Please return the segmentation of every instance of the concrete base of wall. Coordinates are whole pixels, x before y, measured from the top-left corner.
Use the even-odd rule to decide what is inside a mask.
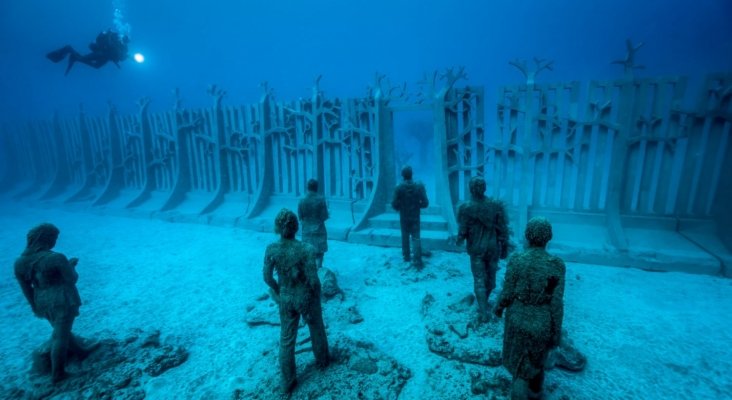
[[[554,238],[547,249],[569,262],[638,268],[651,271],[666,272],[671,271],[732,277],[732,252],[718,236],[713,220],[678,220],[674,218],[656,218],[629,216],[623,217],[623,224],[629,247],[627,251],[619,251],[610,245],[604,215],[533,210],[529,216],[544,215],[553,223]],[[131,209],[117,207],[113,204],[102,206],[91,206],[88,202],[64,203],[63,199],[44,201],[27,199],[23,204],[44,208],[61,208],[74,211],[134,218],[154,218],[174,222],[196,223],[243,228],[261,232],[273,232],[274,215],[284,206],[296,211],[297,199],[283,198],[274,202],[257,216],[247,219],[237,215],[239,208],[231,215],[211,215],[198,213],[200,202],[191,196],[189,206],[175,211],[162,212],[143,206]],[[338,240],[361,244],[399,248],[401,240],[397,213],[386,213],[372,219],[368,228],[358,231],[351,231],[353,213],[349,206],[335,204],[331,209],[331,217],[326,223],[330,240]],[[465,249],[456,246],[437,210],[428,209],[422,219],[422,245],[425,250],[437,250],[461,252]],[[158,200],[153,196],[143,204],[157,204]],[[513,241],[519,244],[518,237],[514,235]]]
[[[623,217],[624,231],[629,244],[627,251],[620,251],[611,246],[604,214],[572,213],[544,210],[533,210],[529,216],[544,215],[552,222],[554,237],[547,250],[569,262],[637,268],[652,271],[667,272],[671,271],[732,277],[732,253],[717,235],[714,222],[709,220],[678,220],[674,218],[665,218],[630,216]],[[369,228],[351,233],[349,242],[380,246],[401,247],[401,241],[397,215],[396,225],[383,226],[383,221],[391,219],[384,214],[375,218],[376,222]],[[430,230],[433,224],[428,215],[422,221],[422,244],[425,249],[452,251],[465,251],[455,246],[446,230]],[[523,240],[514,233],[513,241],[521,248]]]

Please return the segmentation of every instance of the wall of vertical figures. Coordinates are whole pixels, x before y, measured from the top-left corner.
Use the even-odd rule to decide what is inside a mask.
[[[456,234],[455,207],[468,196],[467,181],[476,173],[487,177],[488,194],[504,200],[515,215],[518,231],[533,210],[606,214],[611,226],[627,215],[712,219],[720,203],[719,188],[732,183],[732,74],[707,75],[699,94],[689,91],[684,77],[542,84],[529,80],[526,84],[500,88],[497,104],[489,104],[480,86],[458,86],[466,76],[462,69],[450,69],[424,78],[415,93],[408,93],[405,86],[392,86],[384,76],[378,76],[364,97],[348,99],[327,98],[315,80],[311,97],[288,102],[276,100],[266,83],[259,103],[230,106],[221,87],[210,86],[211,108],[189,110],[178,104],[171,111],[149,113],[149,99],[141,99],[135,115],[119,115],[112,107],[106,115],[55,116],[45,121],[3,125],[0,140],[2,147],[2,189],[17,199],[86,204],[90,206],[195,215],[239,222],[274,215],[273,205],[293,201],[304,194],[307,180],[314,177],[333,208],[351,214],[344,223],[356,231],[367,226],[369,219],[387,210],[395,178],[393,113],[406,109],[433,110],[437,197],[434,202],[447,223],[446,237]],[[486,127],[485,112],[495,115],[495,126]]]

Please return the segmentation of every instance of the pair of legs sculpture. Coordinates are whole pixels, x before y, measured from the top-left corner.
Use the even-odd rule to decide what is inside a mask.
[[[491,311],[489,305],[489,298],[491,293],[496,286],[496,276],[498,259],[494,254],[486,252],[482,254],[470,256],[471,267],[471,271],[474,278],[474,292],[476,299],[478,313],[478,317],[481,322],[485,322],[489,320]]]
[[[72,334],[72,328],[75,316],[61,312],[58,316],[47,318],[53,327],[51,342],[50,358],[53,383],[57,383],[64,379],[67,375],[65,368],[68,358],[73,357],[83,361],[91,352],[95,350],[98,344],[86,347],[82,344],[80,339]]]
[[[280,307],[281,334],[279,354],[280,366],[282,377],[281,389],[284,394],[290,393],[297,383],[296,378],[295,350],[299,321],[301,316],[308,326],[314,355],[318,368],[325,368],[329,363],[329,353],[327,340],[320,301],[312,301],[299,311],[297,305],[284,302]]]
[[[407,221],[402,219],[400,222],[402,243],[402,252],[404,261],[411,262],[413,266],[421,269],[423,266],[420,233],[420,221]]]

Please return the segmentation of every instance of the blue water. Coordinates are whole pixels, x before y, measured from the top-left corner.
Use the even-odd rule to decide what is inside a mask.
[[[327,97],[363,98],[378,72],[395,84],[406,83],[412,97],[422,76],[453,66],[464,66],[470,80],[459,84],[485,88],[486,134],[495,137],[499,86],[524,84],[525,79],[508,61],[538,57],[553,61],[553,70],[540,72],[537,83],[622,79],[623,67],[610,62],[626,56],[626,38],[643,45],[637,55],[637,77],[690,76],[687,101],[694,100],[704,73],[732,71],[732,0],[359,0],[211,0],[207,1],[137,0],[0,0],[0,176],[34,176],[7,161],[13,153],[3,124],[50,119],[55,112],[72,121],[81,106],[92,116],[104,115],[110,102],[125,116],[136,112],[138,98],[150,96],[152,113],[172,109],[177,88],[186,108],[210,107],[214,101],[205,91],[212,83],[226,91],[225,104],[257,103],[266,80],[280,102],[309,97],[316,77]],[[45,322],[33,320],[8,269],[22,249],[26,230],[45,219],[63,227],[59,251],[80,256],[80,289],[85,305],[75,329],[91,336],[106,336],[105,329],[121,331],[141,324],[192,339],[192,354],[198,354],[169,381],[146,389],[151,396],[169,390],[178,398],[228,398],[233,391],[230,376],[251,384],[266,375],[251,377],[245,367],[275,346],[278,332],[242,331],[241,306],[266,289],[260,275],[263,246],[275,236],[237,229],[179,224],[20,207],[21,202],[0,203],[0,247],[6,271],[0,280],[0,308],[7,309],[0,327],[10,333],[0,345],[0,366],[10,371],[0,385],[24,385],[27,354],[51,333]],[[611,269],[572,263],[568,275],[566,326],[591,361],[587,372],[580,375],[553,374],[548,382],[559,388],[552,400],[567,392],[574,398],[720,398],[730,390],[729,369],[729,281],[707,275],[653,274],[637,270]],[[427,390],[429,356],[423,341],[422,320],[415,310],[427,290],[458,298],[472,289],[466,255],[437,252],[427,269],[432,278],[405,282],[399,251],[337,242],[325,258],[366,316],[365,328],[334,325],[333,331],[371,335],[409,364],[417,376],[402,398],[411,399]],[[395,114],[395,175],[404,162],[415,166],[415,178],[425,182],[431,203],[437,205],[432,111],[414,110]],[[145,55],[143,64],[129,58],[118,68],[111,64],[97,70],[78,64],[64,77],[65,63],[53,64],[44,54],[67,44],[83,52],[100,31],[113,28],[130,36],[130,52]],[[633,236],[652,240],[633,255],[654,260],[658,253],[687,255],[673,243],[638,229]],[[721,227],[732,227],[732,183],[720,180],[714,216]],[[330,223],[350,224],[353,210],[332,215]],[[214,362],[199,357],[219,351],[222,343],[229,345]],[[222,309],[211,292],[230,296]],[[592,231],[577,230],[576,236],[590,243]],[[719,167],[723,179],[729,179],[729,159]],[[554,230],[557,243],[574,227]],[[719,251],[702,249],[684,240],[696,253]],[[148,311],[155,307],[165,310],[161,316]],[[702,186],[713,180],[699,174]],[[67,196],[79,189],[68,184]],[[151,271],[159,273],[154,279],[145,277]],[[22,188],[36,189],[29,180]],[[454,269],[464,271],[455,281]]]
[[[416,83],[425,72],[455,65],[465,65],[472,85],[484,85],[490,95],[498,85],[523,82],[520,73],[508,64],[509,59],[540,57],[554,60],[554,71],[543,71],[539,80],[556,81],[616,78],[622,76],[622,67],[609,63],[625,55],[625,38],[644,43],[637,60],[647,68],[639,74],[650,76],[675,74],[697,76],[704,73],[728,70],[732,67],[732,3],[727,0],[588,1],[584,0],[529,1],[443,0],[412,1],[376,0],[246,1],[99,0],[38,1],[4,0],[0,4],[0,121],[20,117],[47,117],[56,109],[64,114],[75,113],[82,102],[89,113],[104,112],[110,100],[123,111],[132,111],[139,96],[151,96],[153,111],[167,109],[172,105],[172,90],[179,87],[188,108],[210,104],[205,88],[214,82],[227,90],[230,104],[255,102],[260,94],[259,83],[268,80],[281,100],[308,96],[313,79],[322,73],[322,86],[328,96],[361,97],[376,72],[384,73],[395,82]],[[119,70],[111,65],[97,71],[77,65],[68,77],[63,77],[64,66],[50,63],[44,53],[67,44],[83,50],[99,31],[117,26],[129,31],[132,52],[141,52],[147,59],[142,65],[128,59]]]

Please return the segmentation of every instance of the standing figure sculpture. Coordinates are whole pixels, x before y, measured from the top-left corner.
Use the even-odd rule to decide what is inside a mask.
[[[478,320],[483,323],[490,319],[488,302],[490,295],[496,284],[495,279],[497,270],[498,260],[507,258],[508,252],[508,243],[509,237],[508,220],[503,203],[485,196],[486,184],[484,179],[478,176],[471,178],[469,185],[471,199],[459,207],[457,216],[459,228],[456,244],[460,245],[467,240],[466,248],[470,257],[471,269],[474,279],[474,289],[478,310]]]
[[[314,258],[314,251],[310,245],[298,241],[295,237],[298,227],[297,216],[290,210],[282,209],[275,218],[275,232],[281,235],[280,240],[268,246],[265,253],[263,273],[265,282],[272,290],[278,303],[281,325],[279,360],[282,377],[281,390],[284,395],[291,393],[297,383],[296,378],[295,349],[299,322],[301,315],[309,328],[312,346],[317,366],[323,368],[329,364],[329,353],[320,300],[320,284]],[[272,275],[277,272],[277,281]]]
[[[74,319],[78,316],[81,302],[76,286],[78,275],[75,269],[79,258],[67,259],[65,255],[52,251],[55,245],[60,232],[56,226],[48,223],[43,223],[31,229],[27,235],[27,246],[15,263],[14,273],[24,295],[36,317],[48,319],[53,329],[51,344],[51,357],[52,379],[55,384],[66,377],[65,367],[68,355],[73,355],[83,357],[92,350],[83,348],[71,332]]]
[[[544,378],[544,367],[549,351],[560,344],[563,318],[563,298],[565,283],[565,264],[560,258],[550,255],[545,249],[552,236],[552,227],[545,218],[535,217],[528,222],[525,233],[529,248],[510,257],[501,294],[494,312],[500,318],[506,308],[503,351],[503,364],[513,376],[512,395],[511,399],[540,399]]]
[[[406,166],[400,171],[404,181],[395,187],[392,204],[393,209],[399,212],[400,220],[403,259],[407,262],[411,261],[412,265],[418,269],[423,267],[421,242],[420,237],[420,209],[428,208],[429,204],[424,185],[420,182],[416,182],[412,180],[412,167]],[[413,249],[413,254],[411,253],[410,244],[410,238]]]
[[[329,217],[327,205],[323,196],[318,194],[318,181],[314,179],[310,179],[307,183],[307,194],[299,201],[298,208],[298,216],[302,224],[302,241],[311,245],[315,250],[315,259],[317,268],[320,269],[323,265],[324,253],[328,251],[327,234],[325,222]]]

